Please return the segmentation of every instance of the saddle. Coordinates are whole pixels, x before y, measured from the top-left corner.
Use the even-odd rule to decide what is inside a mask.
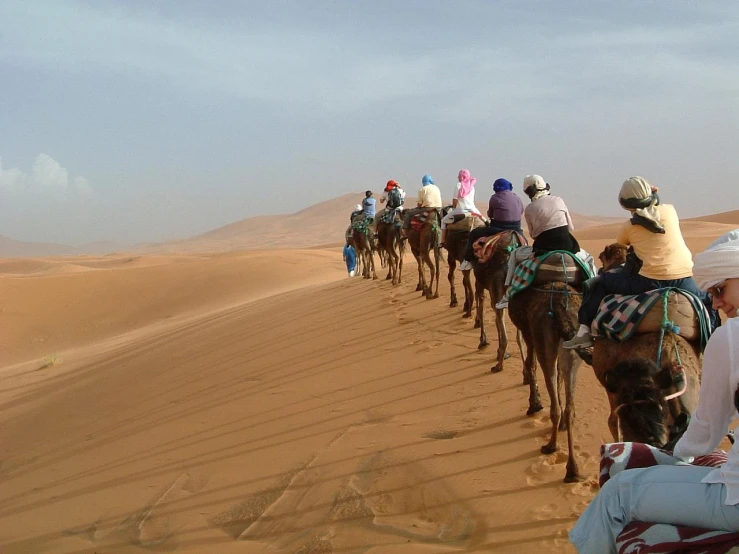
[[[485,221],[479,216],[475,214],[466,214],[459,214],[459,220],[455,215],[455,222],[447,224],[446,228],[448,232],[468,232],[474,229],[486,226]]]
[[[422,230],[427,220],[431,217],[438,217],[438,212],[437,208],[427,208],[429,209],[417,214],[413,215],[410,221],[410,225],[411,229],[418,231]]]
[[[353,220],[351,225],[352,229],[356,230],[365,234],[369,235],[370,222],[369,218],[363,217],[358,217]]]
[[[533,285],[543,285],[554,282],[563,282],[579,290],[584,281],[593,276],[590,268],[580,259],[569,251],[557,251],[547,252],[539,256],[520,262],[516,267],[509,292],[510,297]]]
[[[508,233],[515,233],[517,244],[508,248],[512,249],[518,246],[528,245],[526,238],[522,234],[515,231],[504,231],[493,235],[481,237],[473,243],[473,253],[481,264],[486,264],[492,257],[495,253],[502,237],[509,236]]]
[[[379,219],[382,223],[391,224],[394,222],[402,222],[402,210],[401,206],[396,208],[389,208],[385,209]]]
[[[658,289],[635,295],[608,295],[601,302],[593,326],[598,336],[602,336],[622,343],[634,334],[658,332],[664,328],[691,341],[699,339],[707,341],[710,331],[709,315],[703,302],[690,292],[671,287]]]

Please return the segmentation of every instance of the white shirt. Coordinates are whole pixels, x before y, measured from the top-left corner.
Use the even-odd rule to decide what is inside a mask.
[[[551,195],[546,195],[532,201],[524,210],[524,215],[531,237],[535,239],[543,232],[555,228],[566,226],[573,232],[574,228],[568,209],[563,200],[559,197]]]
[[[716,449],[728,431],[729,425],[738,414],[734,403],[734,394],[739,384],[739,318],[730,318],[713,333],[705,349],[703,357],[703,368],[698,405],[690,420],[687,430],[675,446],[674,455],[683,459],[711,453]],[[701,482],[705,483],[723,483],[727,490],[726,505],[739,504],[739,441],[732,446],[728,454],[728,459],[726,464],[710,472]]]
[[[453,198],[457,200],[457,206],[450,211],[449,214],[453,215],[465,213],[474,213],[479,214],[479,211],[474,203],[475,190],[474,185],[469,193],[463,198],[459,198],[459,192],[462,184],[457,182]]]

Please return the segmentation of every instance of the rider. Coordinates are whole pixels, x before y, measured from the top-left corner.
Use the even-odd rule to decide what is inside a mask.
[[[417,195],[417,207],[410,209],[404,210],[404,218],[402,232],[403,238],[407,237],[407,232],[410,227],[410,222],[413,216],[433,209],[441,210],[442,204],[441,191],[434,183],[433,178],[429,175],[424,175],[422,179],[422,186]]]
[[[455,186],[455,190],[452,202],[452,208],[448,214],[441,220],[441,242],[440,246],[445,247],[446,235],[446,228],[447,224],[455,222],[455,215],[466,214],[473,214],[480,215],[474,202],[476,178],[472,177],[468,169],[461,169],[458,174],[458,182]]]
[[[350,222],[353,222],[355,217],[363,213],[363,208],[361,203],[355,205],[354,209],[351,213],[350,218]]]
[[[508,230],[517,231],[522,234],[521,220],[524,210],[523,205],[518,195],[514,192],[512,183],[504,178],[499,178],[493,184],[493,193],[490,198],[487,214],[490,220],[487,226],[471,230],[465,250],[464,257],[459,269],[463,271],[472,269],[471,263],[474,259],[473,245],[479,238],[496,234]]]
[[[739,532],[739,441],[729,450],[727,462],[719,468],[696,466],[659,465],[620,472],[607,481],[571,530],[569,537],[579,553],[616,553],[616,539],[626,525],[634,520]],[[739,229],[722,236],[696,257],[693,274],[700,288],[708,291],[713,298],[713,307],[724,312],[729,320],[710,337],[703,355],[703,365],[698,404],[686,431],[675,446],[674,455],[684,460],[711,453],[719,446],[733,418],[737,417],[737,388],[739,384],[739,320],[736,316],[739,305]],[[658,220],[666,229],[677,222],[676,216]]]
[[[365,197],[362,201],[363,214],[365,218],[369,220],[369,224],[373,222],[375,215],[376,200],[373,197],[372,191],[366,190]]]
[[[642,263],[641,268],[630,271],[603,274],[586,293],[578,313],[579,328],[575,337],[564,343],[564,348],[586,348],[593,345],[590,327],[597,314],[601,300],[610,293],[633,295],[664,287],[676,287],[692,293],[705,302],[707,297],[698,287],[692,276],[692,257],[680,231],[678,216],[674,207],[668,204],[660,204],[657,187],[650,185],[644,178],[636,176],[625,180],[619,194],[619,202],[623,208],[631,212],[631,219],[625,222],[616,239],[618,243],[633,247],[634,253]],[[708,305],[709,313],[714,311]]]
[[[562,198],[550,194],[550,186],[540,175],[526,175],[523,184],[524,191],[531,201],[524,211],[524,215],[530,234],[534,241],[531,247],[520,247],[513,251],[509,258],[508,272],[505,281],[507,288],[511,283],[516,265],[520,262],[530,258],[532,254],[536,256],[550,251],[563,250],[576,255],[580,252],[580,246],[571,232],[574,228],[570,214],[567,207]],[[508,307],[508,290],[496,305],[496,309],[503,309]]]
[[[379,202],[384,203],[387,199],[387,210],[393,210],[399,208],[403,205],[406,193],[395,180],[389,180],[387,183],[382,196]]]

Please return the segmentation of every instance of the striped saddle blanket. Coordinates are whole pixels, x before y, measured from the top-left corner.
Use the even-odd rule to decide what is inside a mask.
[[[516,267],[509,291],[509,298],[534,284],[543,284],[551,282],[564,282],[570,284],[577,284],[594,276],[589,266],[578,257],[567,251],[552,251],[533,258],[522,261]]]
[[[689,554],[724,554],[739,544],[739,533],[704,529],[700,528],[658,523],[632,522],[625,527],[616,539],[616,546],[619,554],[634,554],[638,553],[657,554],[664,554],[677,552]],[[599,483],[601,487],[612,477],[623,470],[661,465],[689,465],[675,457],[669,452],[649,445],[638,443],[610,443],[601,446]],[[723,450],[716,450],[712,454],[696,457],[692,465],[717,467],[726,463],[727,455]]]
[[[413,215],[410,221],[410,227],[414,230],[420,231],[423,227],[428,219],[437,217],[437,213],[436,209],[432,209]]]
[[[608,295],[601,302],[598,313],[592,325],[594,335],[605,337],[618,342],[627,341],[634,333],[659,331],[662,327],[689,340],[700,339],[703,347],[711,334],[709,315],[705,306],[701,300],[690,292],[672,287],[651,290],[637,295]]]
[[[519,246],[527,245],[528,243],[524,235],[516,231],[505,231],[496,234],[482,237],[476,240],[473,244],[473,252],[479,263],[486,264],[492,257],[496,251],[501,240],[507,237],[511,236],[511,232],[515,234],[515,241],[510,243],[506,248],[509,252]]]

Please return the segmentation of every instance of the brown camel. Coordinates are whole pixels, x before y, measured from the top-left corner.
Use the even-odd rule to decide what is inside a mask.
[[[574,336],[577,328],[577,312],[582,301],[580,294],[571,286],[557,281],[543,286],[530,286],[512,297],[508,307],[510,318],[522,333],[527,349],[523,372],[528,375],[530,390],[528,416],[542,410],[535,368],[536,359],[540,362],[550,400],[550,415],[552,430],[549,442],[540,449],[543,454],[550,454],[557,450],[558,431],[566,428],[568,441],[568,458],[564,482],[570,483],[581,480],[574,448],[575,394],[577,373],[581,361],[576,352],[562,348],[563,341]],[[561,385],[565,386],[564,410],[560,398]]]
[[[367,233],[357,229],[353,229],[352,236],[357,254],[357,258],[362,260],[362,274],[365,279],[373,278],[374,280],[378,279],[375,271],[374,258],[374,239]]]
[[[505,290],[505,280],[511,249],[523,245],[519,235],[511,231],[506,231],[498,234],[497,241],[492,255],[485,264],[481,264],[476,258],[473,262],[473,268],[475,275],[475,289],[476,309],[475,328],[480,328],[480,338],[478,349],[486,348],[489,344],[487,337],[484,317],[485,307],[485,291],[489,293],[492,307],[495,312],[495,320],[498,339],[497,362],[491,369],[492,374],[503,370],[503,361],[511,356],[507,353],[508,339],[505,324],[505,309],[498,309],[494,306],[503,297]],[[525,356],[522,345],[522,336],[520,330],[517,330],[516,339],[523,359]],[[528,375],[524,372],[524,384],[529,384]]]
[[[484,225],[483,219],[476,217],[466,217],[465,221],[467,228],[458,230],[454,228],[456,224],[449,224],[447,227],[446,248],[447,252],[448,274],[448,280],[450,284],[450,294],[451,292],[450,308],[458,307],[458,300],[455,287],[455,272],[458,263],[463,262],[466,246],[471,230]],[[465,295],[465,301],[463,307],[463,318],[469,318],[472,316],[473,294],[470,271],[465,269],[462,273],[462,283]],[[469,218],[470,222],[466,223]]]
[[[697,404],[701,371],[700,354],[700,340],[697,336],[690,339],[668,331],[662,339],[660,331],[633,334],[626,342],[618,342],[602,337],[596,337],[591,357],[587,351],[579,352],[582,358],[592,365],[596,377],[606,390],[611,410],[608,419],[608,426],[615,441],[642,442],[660,447],[667,442],[669,429],[687,415],[692,414]],[[644,394],[644,383],[647,379],[653,382],[651,390],[660,390],[662,397],[672,396],[682,390],[682,394],[665,401],[666,410],[659,411],[653,401],[634,403],[632,399]],[[614,267],[620,259],[625,259],[625,247],[616,243],[608,246],[599,256],[604,268]],[[651,363],[651,371],[632,380],[634,373],[624,369],[633,366],[642,368]],[[662,310],[662,303],[658,302],[651,310]],[[682,368],[684,374],[676,375],[676,368]]]
[[[392,284],[397,285],[401,282],[403,262],[403,257],[405,249],[404,241],[400,241],[400,229],[397,223],[387,223],[380,221],[377,226],[378,244],[378,252],[382,249],[385,253],[387,257],[388,273],[385,280],[392,280]]]
[[[617,243],[613,243],[607,246],[599,256],[602,267],[599,271],[599,274],[615,268],[625,263],[627,252],[627,246]]]
[[[409,228],[408,233],[408,241],[413,255],[417,262],[419,278],[416,290],[421,292],[428,299],[438,298],[440,254],[439,238],[440,214],[436,209],[431,208],[428,212],[423,212],[428,215],[420,230]],[[430,278],[427,282],[424,265],[430,269]],[[434,259],[432,262],[430,254],[433,249]]]
[[[592,366],[596,377],[606,390],[611,410],[608,419],[608,426],[615,441],[643,442],[659,447],[663,446],[668,438],[666,434],[654,434],[649,425],[639,426],[629,423],[628,418],[633,418],[633,412],[642,410],[653,419],[654,424],[666,429],[679,420],[682,414],[691,415],[697,406],[701,370],[699,341],[692,341],[673,333],[665,333],[664,338],[660,340],[660,332],[636,333],[625,342],[618,342],[602,337],[596,337],[592,357]],[[680,395],[666,401],[667,409],[658,418],[647,403],[633,404],[628,412],[622,408],[623,404],[636,394],[625,387],[629,380],[615,388],[613,384],[623,380],[624,376],[618,375],[626,363],[642,363],[651,362],[655,369],[645,377],[634,381],[633,387],[638,387],[646,379],[653,381],[655,387],[662,391],[662,396],[666,397],[684,390]],[[661,349],[660,365],[655,364]],[[675,373],[681,367],[684,374]],[[661,303],[654,307],[661,310]]]

